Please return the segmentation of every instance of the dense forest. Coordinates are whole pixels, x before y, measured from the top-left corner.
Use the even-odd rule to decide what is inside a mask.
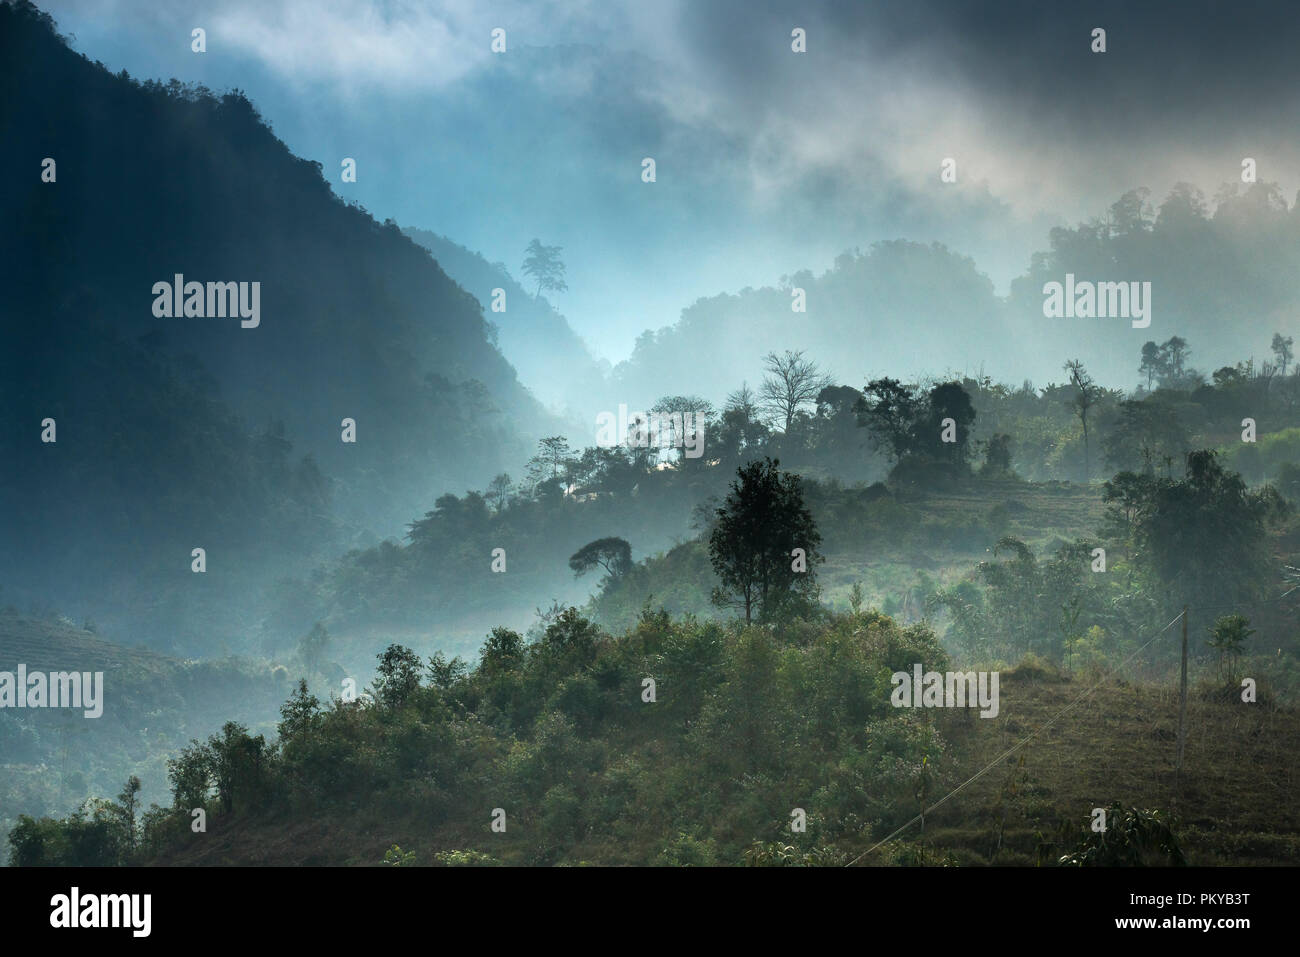
[[[379,819],[408,834],[416,817],[437,830],[432,863],[843,863],[918,812],[935,789],[956,781],[983,744],[978,729],[953,717],[923,718],[889,708],[889,675],[910,668],[1006,669],[1011,689],[1103,681],[1118,672],[1150,694],[1174,677],[1178,654],[1168,624],[1186,604],[1196,625],[1196,694],[1202,735],[1237,708],[1243,677],[1251,680],[1258,719],[1275,729],[1268,758],[1296,773],[1283,742],[1294,739],[1300,659],[1290,593],[1297,538],[1292,427],[1239,448],[1242,407],[1284,424],[1294,372],[1222,368],[1209,386],[1186,366],[1186,342],[1147,348],[1154,389],[1135,398],[1103,391],[1074,363],[1069,387],[1037,400],[1093,422],[1081,465],[1089,469],[1093,441],[1106,479],[1092,484],[1030,483],[1016,474],[1008,412],[988,440],[975,440],[976,397],[957,381],[919,387],[881,378],[859,390],[825,385],[807,409],[788,405],[784,432],[753,421],[750,392],[740,390],[721,416],[748,443],[715,447],[702,465],[679,452],[660,468],[634,459],[642,449],[569,451],[558,436],[543,441],[521,492],[503,478],[489,495],[444,496],[410,531],[408,545],[353,555],[317,583],[318,595],[354,595],[356,604],[331,607],[331,622],[383,607],[419,619],[426,594],[479,593],[516,573],[468,558],[496,541],[527,577],[539,539],[566,549],[618,513],[696,500],[697,538],[634,564],[628,540],[599,536],[568,557],[575,574],[605,572],[588,609],[551,607],[527,634],[496,626],[473,663],[392,643],[381,653],[367,693],[318,697],[330,632],[319,621],[299,645],[299,688],[284,704],[272,739],[233,721],[168,762],[174,803],[137,815],[134,800],[92,801],[66,820],[22,818],[11,835],[14,863],[208,860],[213,853],[279,861],[266,830],[300,819],[365,820],[369,836]],[[983,859],[984,827],[958,829],[944,842],[892,848],[906,860],[969,863],[1087,857],[1089,842],[1067,806],[1047,801],[1017,822],[1039,834],[1032,847],[1021,837]],[[832,398],[850,400],[854,426],[889,467],[881,482],[845,486],[783,470],[771,451],[817,461],[818,431],[836,428]],[[831,559],[883,549],[941,553],[948,566],[880,602],[857,580],[835,601],[819,581]],[[1024,500],[1051,495],[1084,511],[1077,529],[1035,527]],[[790,379],[819,380],[815,365],[775,356],[759,396],[795,395]],[[1239,860],[1227,844],[1194,834],[1185,849],[1205,862]],[[195,843],[189,824],[197,808],[220,822],[220,844]],[[787,803],[805,813],[809,827],[794,845],[780,839]],[[313,851],[321,862],[357,862],[366,842]],[[1293,861],[1298,836],[1287,831],[1267,854]],[[389,864],[416,860],[411,838],[390,847]],[[498,810],[523,836],[492,841]],[[969,520],[955,523],[938,509],[957,497]],[[975,383],[975,395],[1012,402],[1016,394]],[[1151,789],[1126,780],[1123,808]],[[1231,465],[1275,480],[1250,485]],[[1288,343],[1278,337],[1278,366],[1290,364]]]

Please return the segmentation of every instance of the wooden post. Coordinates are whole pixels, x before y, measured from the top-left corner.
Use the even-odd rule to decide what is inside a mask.
[[[1187,605],[1185,605],[1182,614],[1181,678],[1180,683],[1180,698],[1176,761],[1176,785],[1180,797],[1182,789],[1182,775],[1186,734],[1186,717],[1188,682],[1188,646],[1187,623]]]

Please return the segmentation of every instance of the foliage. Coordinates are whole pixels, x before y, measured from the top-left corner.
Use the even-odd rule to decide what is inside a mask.
[[[815,567],[821,559],[817,551],[822,539],[803,500],[799,476],[778,471],[779,461],[767,459],[742,467],[723,506],[716,511],[717,520],[709,539],[710,558],[721,583],[712,596],[715,604],[741,608],[747,623],[755,619],[770,621],[789,614],[808,614],[816,599]],[[795,550],[802,550],[804,567],[799,568]]]
[[[1104,831],[1095,831],[1088,825],[1082,827],[1076,848],[1061,857],[1059,863],[1064,866],[1182,866],[1186,864],[1177,834],[1177,821],[1166,812],[1127,807],[1115,801],[1106,809],[1106,826]]]

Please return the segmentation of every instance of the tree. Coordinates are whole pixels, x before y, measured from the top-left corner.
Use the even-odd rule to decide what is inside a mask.
[[[1165,202],[1161,204],[1156,224],[1157,229],[1166,230],[1183,230],[1206,223],[1207,209],[1203,193],[1196,187],[1185,182],[1179,182],[1175,184]]]
[[[373,685],[375,697],[382,704],[390,708],[400,707],[419,687],[422,668],[421,660],[415,652],[399,644],[391,644],[377,656],[379,660]]]
[[[814,361],[804,358],[804,352],[787,350],[782,356],[772,352],[763,357],[767,374],[760,387],[759,398],[764,411],[788,432],[796,416],[803,407],[814,404],[821,390],[833,384],[833,380],[821,372]]]
[[[1249,627],[1249,619],[1243,615],[1233,614],[1219,617],[1211,628],[1207,645],[1218,653],[1220,672],[1226,682],[1236,685],[1236,664],[1244,649],[1245,642],[1255,631]]]
[[[704,465],[703,446],[706,430],[710,430],[716,417],[714,406],[708,400],[692,395],[675,395],[660,398],[650,410],[651,414],[659,417],[659,444],[662,448],[664,441],[662,435],[665,422],[669,423],[674,434],[672,440],[675,446],[681,447],[681,454],[678,460],[679,467],[693,461],[698,466]],[[687,443],[691,446],[693,451],[698,448],[701,454],[688,459],[685,454]]]
[[[1147,379],[1147,389],[1150,390],[1154,381],[1161,380],[1167,376],[1168,370],[1167,358],[1155,341],[1148,341],[1142,345],[1139,373],[1145,375]]]
[[[500,473],[489,483],[488,498],[492,502],[499,513],[504,510],[509,500],[510,493],[513,486],[513,481],[508,473]]]
[[[808,508],[804,504],[801,479],[795,474],[779,472],[779,462],[768,458],[742,466],[723,505],[715,511],[717,520],[709,539],[710,560],[722,584],[712,592],[714,605],[743,608],[747,624],[755,619],[771,620],[787,613],[807,613],[816,600],[815,566],[822,560],[816,549],[822,540]],[[794,549],[803,549],[805,570],[795,570]]]
[[[1271,348],[1276,358],[1279,374],[1284,377],[1293,359],[1293,337],[1283,338],[1280,333],[1275,333],[1272,339]]]
[[[1148,199],[1150,191],[1146,186],[1126,191],[1110,208],[1110,221],[1113,234],[1117,236],[1127,236],[1147,232],[1150,228],[1152,217],[1152,209]]]
[[[539,643],[542,652],[556,662],[582,667],[590,663],[595,656],[596,646],[601,638],[599,628],[592,622],[581,615],[575,606],[564,609],[547,626]]]
[[[969,444],[970,427],[977,416],[969,394],[959,382],[937,384],[927,393],[923,418],[924,426],[919,421],[915,430],[922,434],[917,437],[925,440],[918,443],[934,460],[946,462],[964,471],[966,467]],[[955,442],[943,442],[944,421],[949,419],[954,423]]]
[[[543,245],[538,239],[534,238],[526,249],[527,256],[523,265],[523,273],[537,281],[538,285],[535,298],[539,296],[543,289],[555,292],[565,292],[568,288],[564,278],[565,264],[558,258],[563,247]]]
[[[139,776],[131,775],[126,781],[122,791],[118,797],[118,802],[121,812],[121,823],[126,836],[126,848],[128,853],[133,853],[135,849],[137,840],[137,815],[139,804],[137,796],[142,786]]]
[[[741,388],[728,395],[719,426],[710,440],[710,458],[716,458],[725,466],[735,467],[765,445],[771,435],[768,427],[760,421],[760,408],[754,392],[743,382]]]
[[[591,542],[579,549],[569,560],[569,566],[575,573],[575,577],[579,577],[598,565],[604,568],[610,581],[614,581],[622,577],[632,567],[630,544],[624,539],[617,537],[606,537]]]
[[[442,651],[437,651],[429,660],[428,668],[431,684],[436,688],[446,691],[467,674],[468,668],[467,663],[459,656],[455,656],[449,662]]]
[[[231,721],[223,725],[220,734],[210,735],[206,747],[212,776],[222,808],[226,813],[260,805],[265,795],[268,782],[266,760],[268,756],[264,735],[250,736],[244,725]]]
[[[741,388],[730,393],[727,397],[723,412],[739,412],[748,420],[757,421],[760,411],[758,401],[753,390],[748,387],[747,382],[742,382]]]
[[[490,676],[514,670],[522,661],[524,653],[524,639],[520,634],[508,628],[498,626],[492,630],[480,652],[481,660],[480,670]]]
[[[205,806],[211,790],[213,774],[212,756],[206,746],[197,740],[192,740],[190,746],[183,748],[176,758],[167,760],[168,777],[173,791],[175,806],[186,811]]]
[[[537,453],[527,464],[529,481],[535,487],[549,484],[567,477],[569,459],[572,453],[566,439],[562,436],[554,436],[540,439]]]
[[[1090,410],[1100,401],[1103,391],[1086,371],[1080,360],[1070,360],[1065,365],[1065,369],[1070,375],[1070,379],[1076,394],[1069,400],[1068,404],[1080,418],[1083,432],[1085,459],[1084,478],[1086,482],[1090,480],[1090,443],[1088,417]]]
[[[318,698],[309,692],[308,684],[305,679],[300,679],[297,687],[292,695],[280,708],[281,720],[276,727],[281,741],[286,743],[295,739],[303,737],[313,729],[316,724],[319,712],[320,702]]]
[[[985,446],[985,461],[980,470],[981,477],[994,479],[1007,478],[1014,478],[1015,474],[1012,467],[1011,436],[1004,433],[996,433],[988,440]]]
[[[818,459],[829,469],[861,475],[872,457],[868,448],[869,437],[860,426],[858,416],[864,401],[863,392],[853,387],[845,385],[824,387],[818,394],[815,414],[809,422],[809,447]]]
[[[1145,562],[1171,592],[1172,604],[1194,603],[1233,603],[1257,598],[1261,585],[1275,577],[1265,526],[1275,494],[1269,485],[1258,491],[1250,491],[1239,474],[1225,470],[1212,449],[1189,452],[1184,480],[1159,479],[1133,485],[1131,491],[1142,498],[1133,508],[1135,539]]]
[[[1177,336],[1173,336],[1160,346],[1161,354],[1164,359],[1167,378],[1175,385],[1183,379],[1186,369],[1186,361],[1190,357],[1191,351],[1186,340]]]
[[[877,449],[883,449],[896,462],[913,450],[915,441],[914,426],[921,404],[914,388],[890,377],[869,381],[863,391],[866,397],[860,413],[860,421],[868,430]]]
[[[1190,440],[1173,407],[1159,400],[1158,396],[1140,400],[1130,400],[1119,403],[1117,416],[1105,430],[1102,443],[1105,460],[1111,468],[1154,474],[1156,464],[1165,456],[1180,458],[1185,455]]]

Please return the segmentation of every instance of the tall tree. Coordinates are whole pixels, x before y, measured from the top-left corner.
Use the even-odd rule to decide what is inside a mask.
[[[1293,358],[1293,337],[1282,337],[1281,333],[1275,333],[1272,339],[1271,349],[1276,358],[1279,374],[1285,376]]]
[[[131,775],[126,781],[122,791],[118,797],[118,804],[121,810],[121,817],[122,825],[126,835],[126,849],[128,854],[134,854],[137,840],[137,815],[139,808],[139,800],[137,796],[142,786],[139,776]]]
[[[1113,236],[1129,236],[1149,231],[1153,217],[1152,207],[1148,201],[1150,190],[1144,186],[1128,191],[1110,207],[1110,224]]]
[[[1076,391],[1068,403],[1080,420],[1083,432],[1085,459],[1084,476],[1085,482],[1090,481],[1090,441],[1088,417],[1091,410],[1100,400],[1103,390],[1094,381],[1080,360],[1070,360],[1065,365],[1065,370],[1069,373],[1071,383]]]
[[[1167,359],[1155,341],[1148,341],[1142,345],[1139,373],[1145,375],[1147,379],[1147,389],[1150,390],[1154,382],[1163,378],[1168,374]]]
[[[1182,379],[1186,371],[1186,362],[1192,353],[1186,340],[1178,336],[1173,336],[1161,345],[1160,349],[1166,365],[1167,375],[1175,385]]]
[[[535,487],[552,483],[568,477],[569,461],[572,453],[567,441],[563,436],[551,436],[539,440],[537,453],[527,464],[529,482]]]
[[[689,467],[690,463],[702,468],[706,460],[703,455],[703,444],[716,419],[716,412],[711,402],[698,396],[690,395],[676,395],[661,397],[649,411],[659,417],[658,426],[662,434],[666,420],[672,423],[671,427],[674,432],[681,423],[682,431],[672,437],[673,445],[679,450],[678,467]],[[688,443],[692,447],[693,457],[688,459],[685,454]],[[660,438],[658,443],[662,448],[664,439]],[[701,454],[694,456],[694,450],[699,450]]]
[[[510,493],[513,486],[513,481],[508,473],[500,473],[490,483],[488,489],[488,497],[493,503],[498,513],[504,510],[509,500]]]
[[[861,422],[868,430],[876,447],[884,451],[897,462],[914,449],[914,424],[923,403],[913,387],[891,378],[882,378],[868,382],[864,390],[865,398],[859,417]]]
[[[536,280],[538,284],[535,298],[539,296],[542,290],[557,292],[566,292],[568,288],[564,278],[566,266],[559,257],[563,247],[544,245],[535,237],[526,248],[526,258],[523,265],[523,273]]]
[[[924,424],[921,428],[924,441],[923,445],[934,459],[965,468],[969,451],[970,428],[977,417],[970,395],[959,382],[949,382],[935,385],[926,396]],[[955,441],[943,442],[944,420],[952,420]]]
[[[756,618],[766,621],[792,614],[807,613],[816,605],[815,566],[822,561],[817,549],[822,539],[809,510],[804,504],[800,476],[779,472],[779,462],[766,457],[741,467],[724,504],[716,510],[716,520],[709,541],[710,559],[722,585],[714,589],[712,600],[717,606],[743,609],[747,624]],[[793,553],[802,549],[802,558]]]

